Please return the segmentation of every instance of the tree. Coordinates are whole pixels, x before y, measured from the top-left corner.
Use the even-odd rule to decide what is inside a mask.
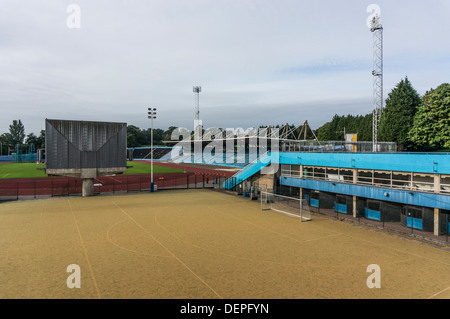
[[[31,133],[27,135],[26,140],[26,144],[34,144],[36,148],[38,143],[38,137],[33,133]]]
[[[20,118],[18,121],[14,120],[12,124],[9,127],[9,132],[11,136],[11,144],[14,146],[18,144],[23,144],[23,142],[25,138],[25,131],[24,126],[21,121]]]
[[[137,127],[133,125],[129,125],[128,127],[127,125],[127,146],[130,147],[139,147],[138,138],[140,134],[140,129]]]
[[[409,138],[414,144],[416,149],[429,150],[439,150],[445,148],[450,148],[450,84],[445,83],[434,89],[426,92],[423,98],[422,103],[418,110],[414,119],[413,125],[409,133]]]
[[[8,153],[11,138],[9,133],[5,133],[1,135],[0,136],[0,154],[3,155],[7,155]]]
[[[332,121],[326,123],[317,130],[317,136],[319,140],[324,141],[330,141],[334,140],[339,141],[344,141],[344,131],[349,134],[352,133],[358,133],[358,141],[372,141],[372,115],[371,113],[364,116],[360,115],[356,116],[350,115],[344,116],[334,115]]]
[[[137,143],[135,135],[134,135],[131,133],[127,133],[127,147],[136,147],[138,146]]]
[[[154,129],[153,136],[154,141],[154,145],[164,145],[163,141],[164,131],[165,130],[159,129]]]
[[[331,140],[330,138],[331,124],[332,124],[331,122],[327,122],[318,129],[317,138],[321,141],[327,141]]]
[[[171,141],[172,139],[172,135],[173,131],[174,131],[178,128],[174,126],[170,126],[163,134],[163,140],[166,141]]]
[[[373,141],[373,115],[374,114],[370,113],[364,116],[361,116],[359,124],[358,135],[358,140],[361,141]]]
[[[46,131],[45,130],[41,130],[40,133],[39,137],[37,139],[36,145],[36,149],[43,148],[45,148],[45,135]]]
[[[379,141],[396,142],[398,145],[400,150],[409,149],[413,146],[408,135],[409,132],[412,127],[415,115],[421,103],[421,98],[406,76],[405,80],[402,79],[389,94],[381,117],[379,129]]]

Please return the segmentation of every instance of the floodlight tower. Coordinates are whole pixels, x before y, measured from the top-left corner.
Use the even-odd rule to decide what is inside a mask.
[[[195,114],[195,120],[198,121],[200,120],[200,113],[199,100],[199,96],[201,92],[201,87],[199,86],[195,86],[193,87],[193,91],[196,95],[196,99]]]
[[[373,77],[373,151],[376,152],[378,151],[378,127],[380,120],[383,107],[383,28],[380,22],[380,17],[378,14],[373,17],[370,30],[373,34],[373,69],[372,73]]]
[[[200,119],[200,113],[199,98],[201,91],[201,87],[199,86],[194,86],[193,89],[194,94],[195,92],[196,98],[195,112],[194,127],[193,137],[194,139],[194,162],[197,163],[202,163],[203,159],[202,150],[202,131],[203,131],[202,127],[202,123]]]
[[[150,191],[153,192],[154,192],[154,188],[153,171],[153,155],[154,151],[153,146],[153,120],[156,119],[156,113],[157,109],[155,108],[148,108],[148,117],[151,121],[151,180]]]

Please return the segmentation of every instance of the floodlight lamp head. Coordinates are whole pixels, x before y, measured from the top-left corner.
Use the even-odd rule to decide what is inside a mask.
[[[196,93],[200,93],[201,91],[201,87],[199,86],[194,86],[193,88],[193,92]]]
[[[377,30],[382,29],[382,27],[380,21],[381,17],[378,14],[373,17],[371,25],[371,32],[373,32]]]

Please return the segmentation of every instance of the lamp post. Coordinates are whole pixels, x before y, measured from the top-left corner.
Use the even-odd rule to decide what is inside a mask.
[[[148,108],[148,117],[151,121],[151,179],[150,192],[154,192],[154,188],[153,171],[153,119],[156,119],[156,108]]]

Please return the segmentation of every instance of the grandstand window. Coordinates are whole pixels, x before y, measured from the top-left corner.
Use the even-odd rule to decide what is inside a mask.
[[[385,171],[375,171],[374,174],[374,185],[377,186],[391,186],[392,174],[391,172]]]
[[[421,191],[429,192],[433,192],[434,190],[434,177],[433,175],[425,174],[417,174],[417,173],[413,175],[413,189]]]
[[[282,164],[281,167],[281,175],[284,177],[291,177],[291,165]]]
[[[326,178],[326,168],[318,167],[314,167],[313,174],[313,179],[325,180]]]
[[[315,167],[309,166],[304,166],[303,169],[303,178],[307,178],[311,179],[313,178],[314,168]]]
[[[327,180],[332,181],[339,182],[343,182],[343,177],[340,176],[340,173],[338,169],[326,169],[327,179]]]
[[[410,173],[398,172],[393,172],[392,177],[392,187],[395,188],[406,189],[410,189],[411,187],[411,175]]]
[[[291,177],[298,178],[300,178],[300,165],[291,165]]]
[[[450,175],[441,175],[440,185],[441,187],[441,192],[448,193],[450,193]]]
[[[358,172],[357,181],[358,183],[363,184],[372,184],[373,174],[374,173],[370,170],[359,170]]]
[[[341,175],[341,180],[345,182],[349,182],[352,183],[353,181],[353,171],[351,170],[340,169],[339,172],[340,177]]]

